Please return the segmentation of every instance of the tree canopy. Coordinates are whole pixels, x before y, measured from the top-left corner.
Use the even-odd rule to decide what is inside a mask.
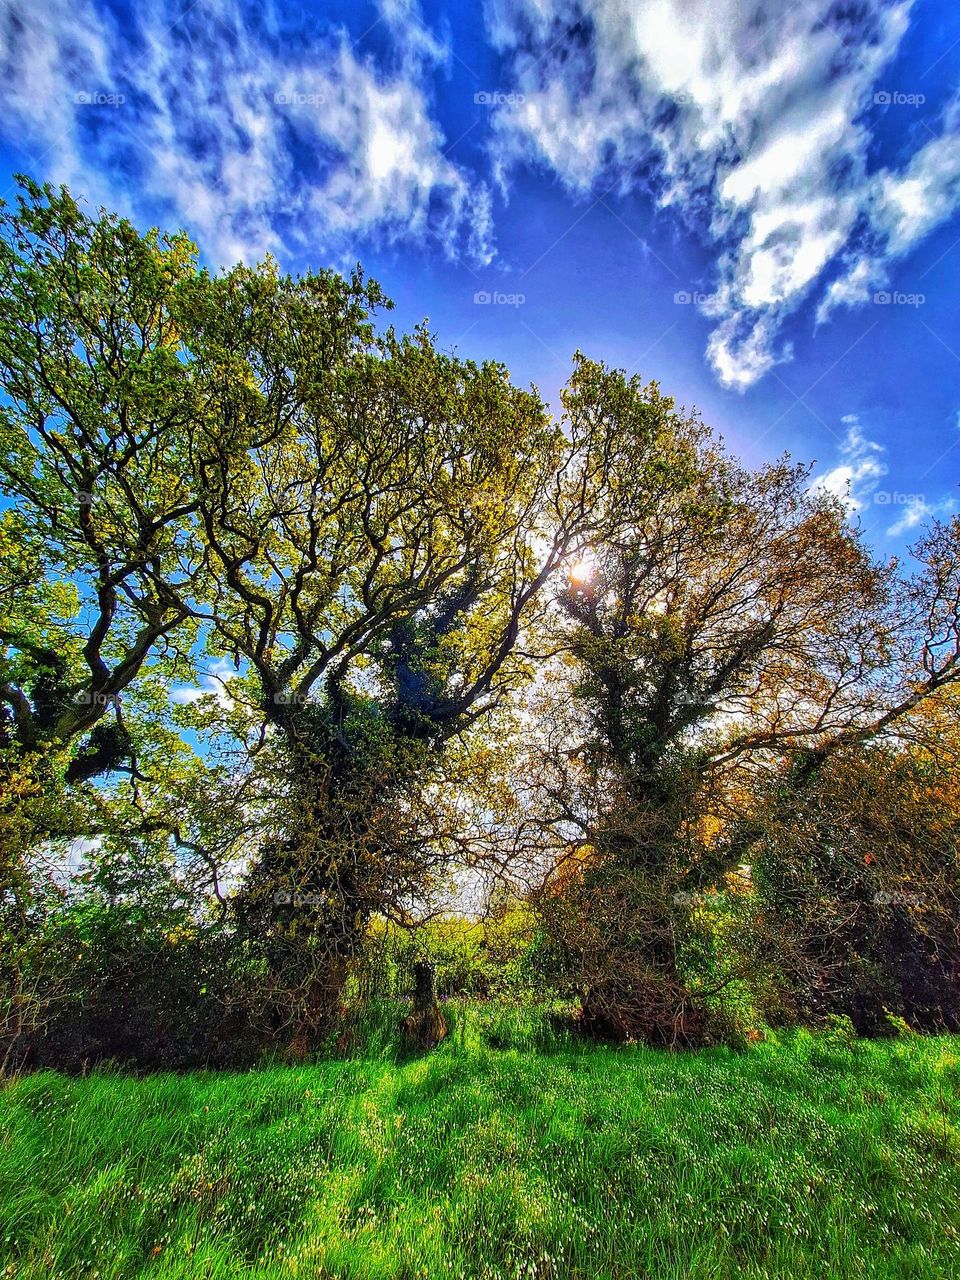
[[[514,387],[504,366],[443,351],[425,325],[406,335],[384,324],[390,303],[374,280],[322,270],[293,278],[270,259],[212,274],[188,240],[83,211],[67,192],[26,181],[0,227],[0,487],[0,740],[3,906],[17,945],[75,888],[50,877],[48,853],[83,837],[96,884],[127,903],[139,876],[150,914],[164,885],[177,901],[157,911],[164,928],[211,928],[260,994],[259,1031],[307,1050],[334,1026],[375,927],[413,928],[468,883],[526,895],[538,912],[556,975],[581,993],[584,1021],[606,1033],[691,1042],[711,1034],[710,999],[764,962],[764,930],[734,947],[709,983],[690,978],[690,956],[707,950],[703,894],[756,903],[761,869],[767,923],[818,919],[812,889],[831,808],[859,834],[884,826],[859,789],[886,795],[885,822],[906,787],[916,839],[891,840],[888,884],[927,875],[937,910],[909,935],[916,963],[939,965],[915,938],[945,938],[957,863],[954,825],[937,827],[923,753],[950,719],[960,670],[960,521],[932,526],[917,545],[913,569],[876,560],[842,507],[789,458],[749,469],[659,387],[577,353],[556,421],[536,390]],[[882,920],[864,917],[836,956],[795,930],[791,1000],[811,1008],[811,975],[887,963]]]

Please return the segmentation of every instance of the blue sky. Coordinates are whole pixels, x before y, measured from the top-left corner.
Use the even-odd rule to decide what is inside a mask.
[[[554,405],[575,348],[661,382],[680,402],[697,407],[737,453],[756,463],[784,452],[816,462],[819,482],[846,492],[871,542],[882,552],[899,551],[931,516],[960,509],[960,11],[953,0],[492,0],[460,6],[387,0],[361,4],[161,0],[0,0],[0,45],[3,55],[0,173],[28,172],[149,224],[186,227],[215,266],[272,252],[289,270],[363,263],[397,302],[396,321],[406,328],[427,315],[442,344],[468,356],[501,358],[520,383],[535,382]]]

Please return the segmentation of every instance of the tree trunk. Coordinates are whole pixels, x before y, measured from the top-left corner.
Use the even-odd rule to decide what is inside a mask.
[[[447,1023],[442,1014],[436,997],[436,971],[433,963],[422,961],[414,964],[414,998],[412,1011],[403,1022],[403,1032],[410,1047],[419,1050],[429,1050],[441,1042],[448,1033]]]

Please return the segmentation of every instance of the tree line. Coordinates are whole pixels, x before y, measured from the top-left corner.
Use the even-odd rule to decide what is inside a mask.
[[[302,1056],[334,1036],[378,938],[416,938],[453,911],[525,920],[524,953],[540,987],[573,1000],[584,1032],[678,1046],[735,1038],[749,1022],[850,1016],[862,1031],[881,1032],[899,1018],[925,1030],[959,1028],[957,682],[960,677],[960,521],[932,524],[907,565],[876,560],[838,501],[787,458],[753,469],[732,458],[703,422],[659,389],[577,353],[557,422],[534,389],[516,388],[502,364],[470,362],[440,349],[425,326],[403,335],[380,321],[391,305],[375,281],[323,271],[292,278],[271,261],[211,274],[185,235],[145,234],[107,211],[91,217],[66,192],[25,179],[0,231],[0,486],[0,903],[3,1051],[8,1062],[72,1065],[100,1056],[154,1063],[228,1062],[271,1049]]]

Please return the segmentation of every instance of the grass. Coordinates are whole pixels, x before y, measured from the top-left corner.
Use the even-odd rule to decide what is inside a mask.
[[[299,1067],[270,1067],[251,1072],[136,1078],[113,1072],[73,1080],[50,1072],[20,1078],[0,1092],[0,1275],[18,1280],[265,1277],[596,1278],[960,1276],[960,1037],[851,1043],[841,1034],[796,1033],[740,1051],[712,1050],[688,1055],[551,1042],[542,1020],[497,1010],[460,1010],[450,1039],[428,1057],[403,1060],[386,1037],[370,1033],[363,1054]]]

